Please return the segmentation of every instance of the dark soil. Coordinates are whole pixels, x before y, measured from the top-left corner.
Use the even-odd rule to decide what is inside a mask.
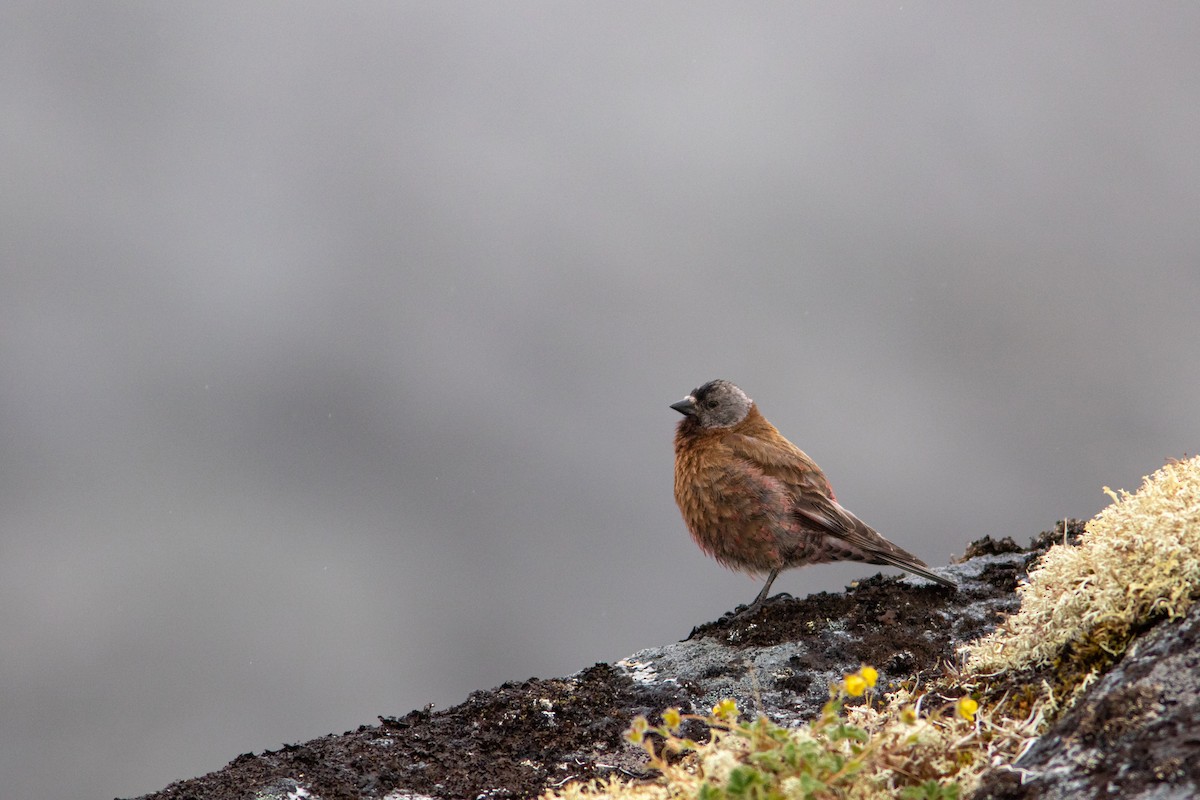
[[[616,769],[623,735],[635,713],[650,713],[681,702],[673,694],[637,686],[606,664],[598,664],[572,679],[529,680],[471,694],[465,703],[439,712],[414,711],[401,718],[381,717],[379,726],[364,726],[340,736],[332,735],[258,755],[242,754],[221,771],[173,784],[144,800],[231,800],[253,796],[253,790],[290,777],[324,800],[383,796],[396,789],[449,798],[532,798],[548,786],[605,775]],[[607,768],[598,763],[597,753],[611,753]],[[636,761],[627,765],[636,771]]]
[[[695,628],[690,638],[714,637],[743,649],[768,646],[791,641],[809,641],[827,632],[836,632],[836,640],[824,651],[807,650],[793,665],[796,670],[828,670],[849,660],[874,665],[888,672],[909,672],[915,664],[934,665],[952,655],[953,631],[945,626],[945,612],[965,599],[951,589],[934,586],[915,586],[897,578],[878,575],[859,582],[840,594],[824,592],[797,599],[785,595],[773,598],[755,613],[736,617],[730,615]]]

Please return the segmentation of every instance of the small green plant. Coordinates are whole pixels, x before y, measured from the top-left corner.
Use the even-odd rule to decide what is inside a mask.
[[[680,794],[702,800],[823,800],[827,798],[870,797],[872,790],[879,796],[893,796],[894,780],[877,781],[889,763],[900,763],[904,756],[895,750],[911,748],[920,737],[917,713],[912,708],[892,721],[908,730],[902,735],[873,736],[867,727],[848,720],[846,699],[867,695],[867,707],[879,675],[872,667],[863,667],[831,688],[830,696],[818,718],[804,728],[784,728],[761,716],[743,722],[735,701],[723,700],[706,716],[686,715],[673,708],[664,711],[661,724],[652,727],[645,717],[635,718],[626,738],[646,750],[651,768],[658,770],[666,783],[677,786],[689,785],[693,788]],[[956,800],[961,792],[956,781],[931,778],[901,788],[898,796],[906,800]],[[683,725],[692,719],[708,727],[710,740],[702,743],[683,735]],[[966,697],[941,715],[950,718],[953,707],[961,719],[970,722],[979,706]]]
[[[901,790],[899,796],[900,800],[958,800],[960,793],[960,786],[956,783],[943,784],[935,780],[931,779],[918,785],[906,787]]]

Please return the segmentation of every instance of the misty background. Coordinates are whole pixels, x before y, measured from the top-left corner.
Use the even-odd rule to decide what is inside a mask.
[[[13,800],[128,797],[219,768],[238,755],[351,729],[431,703],[441,709],[507,680],[563,675],[670,640],[754,597],[760,581],[725,571],[692,545],[672,500],[673,402],[711,377],[736,380],[784,433],[823,465],[845,506],[935,566],[985,534],[1026,540],[1064,516],[1091,517],[1108,503],[1101,487],[1136,489],[1144,475],[1200,443],[1200,5],[1062,3],[90,3],[8,2],[0,24],[0,783]],[[775,591],[837,590],[878,567],[833,564],[784,573]]]

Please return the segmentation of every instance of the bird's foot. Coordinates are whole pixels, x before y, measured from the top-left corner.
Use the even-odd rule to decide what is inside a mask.
[[[741,606],[732,611],[725,614],[722,618],[731,621],[748,619],[769,605],[794,600],[793,596],[786,592],[782,592],[778,594],[767,598],[758,598],[749,605]]]
[[[794,597],[790,593],[783,592],[768,598],[758,598],[748,605],[741,605],[730,611],[725,612],[719,619],[694,628],[683,641],[688,641],[703,633],[713,629],[720,629],[725,627],[730,623],[746,622],[753,618],[761,611],[769,605],[793,601]]]

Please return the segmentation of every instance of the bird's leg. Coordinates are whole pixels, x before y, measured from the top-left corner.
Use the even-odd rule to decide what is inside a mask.
[[[750,606],[748,610],[756,609],[764,603],[768,595],[770,588],[781,570],[777,568],[771,571],[764,586]]]
[[[772,585],[779,573],[781,569],[773,569],[769,574],[765,584],[755,599],[751,604],[732,614],[732,619],[745,619],[756,612],[761,608],[765,601]]]

